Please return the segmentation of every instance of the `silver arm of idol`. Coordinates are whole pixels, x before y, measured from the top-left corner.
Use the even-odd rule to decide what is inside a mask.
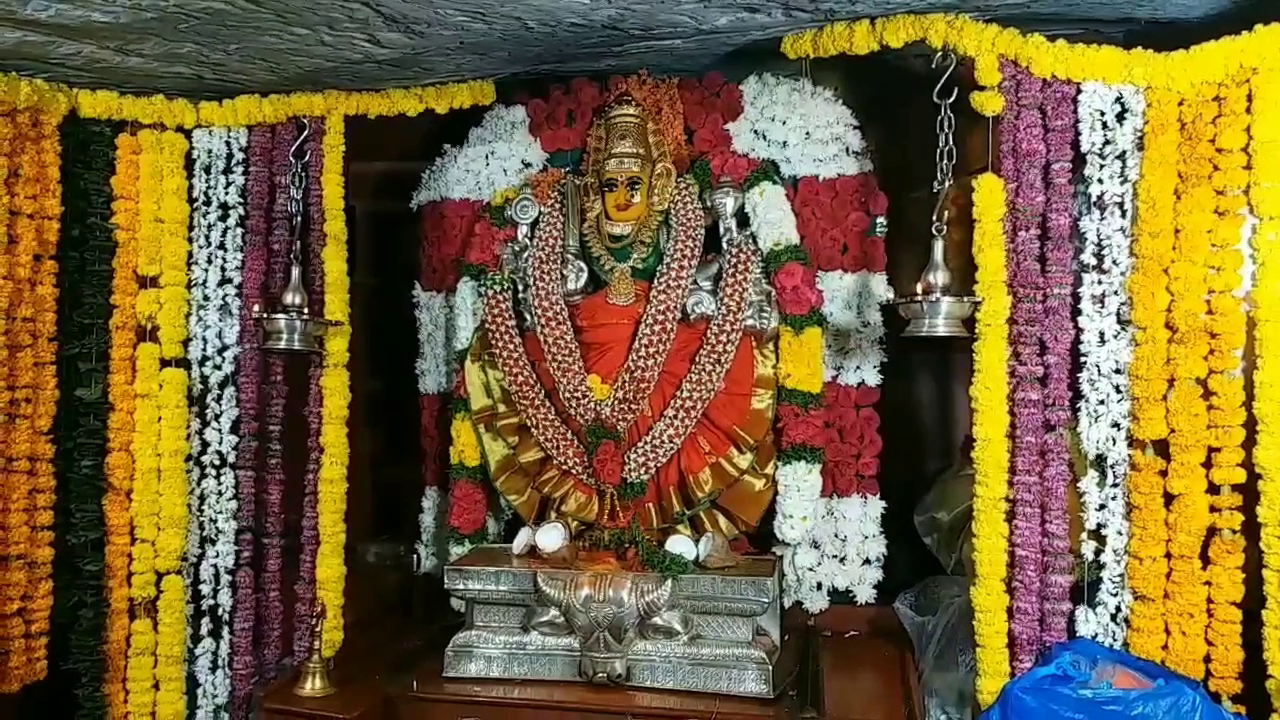
[[[565,214],[563,272],[564,286],[563,290],[566,301],[571,303],[578,302],[586,296],[589,282],[589,270],[583,255],[581,240],[581,201],[579,180],[572,176],[566,176],[564,183]]]
[[[525,328],[531,330],[535,329],[530,288],[530,257],[533,224],[542,212],[534,196],[527,190],[522,190],[520,194],[509,203],[506,209],[507,218],[516,224],[516,238],[508,244],[504,252],[504,263],[513,281],[517,307]]]

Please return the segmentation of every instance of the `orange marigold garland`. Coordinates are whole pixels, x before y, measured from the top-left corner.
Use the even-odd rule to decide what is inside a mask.
[[[19,670],[25,655],[24,628],[19,612],[24,578],[17,576],[16,570],[25,553],[25,539],[21,531],[19,514],[11,511],[14,501],[10,496],[19,486],[9,484],[4,465],[8,453],[0,449],[0,693],[15,692],[20,686]],[[8,373],[10,326],[8,311],[17,278],[11,276],[13,264],[8,252],[0,251],[0,447],[7,447],[10,434],[9,412],[12,394]],[[11,195],[8,182],[0,182],[0,237],[7,241]],[[0,115],[0,149],[13,150],[14,114],[7,112]],[[8,177],[12,161],[6,152],[0,151],[0,180]]]
[[[1168,572],[1164,475],[1166,462],[1152,450],[1152,444],[1168,436],[1165,402],[1169,382],[1168,349],[1170,334],[1165,322],[1170,300],[1167,270],[1173,254],[1175,230],[1173,224],[1179,150],[1178,98],[1170,91],[1153,90],[1147,94],[1142,165],[1137,191],[1138,204],[1133,251],[1134,263],[1128,286],[1135,329],[1134,355],[1130,367],[1133,416],[1131,434],[1137,443],[1129,479],[1131,537],[1127,579],[1135,597],[1130,614],[1129,649],[1135,655],[1156,662],[1163,662],[1166,637],[1164,597]]]
[[[105,687],[112,718],[124,717],[127,713],[124,681],[128,649],[129,621],[129,573],[132,526],[129,505],[134,470],[131,452],[135,413],[134,378],[134,355],[137,344],[136,303],[139,291],[137,268],[139,210],[138,205],[140,144],[136,135],[124,133],[116,138],[116,173],[111,182],[113,195],[112,216],[116,246],[111,299],[113,310],[111,321],[110,368],[106,385],[111,409],[108,420],[106,469],[107,485],[104,508],[106,530],[105,575],[108,609],[104,652],[106,661]]]
[[[1168,635],[1165,664],[1173,670],[1198,681],[1203,679],[1206,671],[1208,608],[1207,575],[1201,553],[1211,522],[1207,475],[1204,465],[1209,446],[1208,409],[1203,395],[1211,343],[1206,318],[1209,277],[1206,261],[1216,220],[1216,196],[1211,179],[1216,158],[1214,120],[1218,113],[1215,87],[1183,100],[1181,109],[1182,137],[1175,259],[1168,271],[1172,296],[1169,319],[1173,334],[1169,355],[1173,384],[1165,405],[1169,424],[1169,465],[1165,489],[1173,497],[1168,518],[1170,571],[1166,594],[1166,612]]]
[[[9,198],[9,298],[6,334],[10,394],[4,400],[10,411],[6,449],[7,533],[9,540],[5,547],[10,574],[5,578],[0,621],[3,625],[0,670],[0,692],[13,691],[45,677],[48,667],[48,634],[53,601],[52,565],[53,561],[55,480],[51,432],[58,398],[56,355],[57,305],[57,246],[60,233],[61,201],[59,115],[22,109],[14,114],[10,148],[15,154],[7,177]]]
[[[1209,687],[1230,707],[1232,697],[1241,694],[1244,653],[1242,645],[1243,613],[1245,539],[1241,532],[1244,517],[1240,509],[1244,498],[1233,490],[1248,479],[1242,464],[1245,459],[1245,380],[1242,363],[1248,334],[1241,273],[1245,258],[1241,250],[1246,208],[1249,93],[1245,82],[1224,85],[1220,90],[1219,117],[1215,127],[1216,169],[1211,179],[1217,194],[1217,221],[1210,238],[1213,250],[1208,257],[1210,301],[1209,330],[1213,337],[1209,357],[1209,444],[1213,451],[1208,479],[1219,491],[1211,497],[1214,531],[1208,547],[1209,619],[1207,634],[1209,645]]]

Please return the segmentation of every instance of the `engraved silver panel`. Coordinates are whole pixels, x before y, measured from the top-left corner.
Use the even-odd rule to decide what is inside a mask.
[[[512,556],[508,546],[480,546],[444,569],[445,587],[467,606],[467,626],[454,636],[445,652],[443,673],[446,677],[498,679],[607,682],[637,687],[768,698],[783,692],[788,672],[780,666],[780,567],[774,557],[744,558],[742,564],[724,571],[697,571],[666,582],[650,574],[621,571],[574,570],[546,567],[536,558]]]

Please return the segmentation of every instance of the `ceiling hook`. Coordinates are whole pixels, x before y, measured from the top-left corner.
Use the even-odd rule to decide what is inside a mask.
[[[290,157],[298,160],[304,163],[309,162],[311,154],[310,149],[303,155],[299,157],[299,151],[304,145],[310,134],[310,123],[308,119],[304,118],[298,118],[302,127],[302,131],[293,145],[290,150]]]
[[[942,97],[943,89],[956,69],[957,61],[955,54],[948,50],[940,51],[933,56],[931,67],[935,69],[945,65],[945,69],[942,76],[935,86],[932,96],[935,103],[941,104],[954,102],[958,95],[958,87],[952,87],[949,98]]]

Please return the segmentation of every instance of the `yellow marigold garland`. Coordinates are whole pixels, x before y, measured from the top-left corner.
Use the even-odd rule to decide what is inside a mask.
[[[1172,52],[1157,52],[1141,48],[1128,49],[1110,45],[1067,43],[958,15],[924,14],[836,22],[823,27],[787,35],[781,43],[782,53],[793,59],[869,54],[887,48],[897,49],[921,40],[936,49],[948,49],[987,65],[1002,58],[1016,62],[1040,77],[1062,79],[1077,83],[1091,81],[1172,90],[1181,95],[1194,94],[1196,88],[1234,78],[1240,71],[1276,67],[1280,62],[1280,24],[1269,24],[1247,32]],[[980,98],[974,106],[981,111],[984,100]],[[979,79],[979,85],[993,86]]]
[[[1259,220],[1253,239],[1255,274],[1252,294],[1254,323],[1253,412],[1256,424],[1256,438],[1253,461],[1257,473],[1258,501],[1257,514],[1263,563],[1263,650],[1267,674],[1267,688],[1274,708],[1280,708],[1280,679],[1276,676],[1280,663],[1280,68],[1272,68],[1251,77],[1252,116],[1249,150],[1251,169],[1249,199],[1252,210]]]
[[[1133,250],[1134,263],[1128,286],[1135,330],[1134,354],[1130,367],[1132,402],[1131,435],[1137,443],[1129,479],[1131,537],[1129,547],[1128,580],[1134,596],[1130,617],[1129,648],[1136,656],[1163,663],[1166,635],[1164,598],[1168,572],[1164,474],[1167,463],[1152,450],[1151,444],[1165,439],[1169,433],[1165,405],[1169,382],[1168,349],[1170,334],[1165,321],[1170,301],[1167,272],[1175,247],[1174,201],[1178,179],[1179,143],[1179,101],[1175,94],[1164,89],[1147,92],[1141,177],[1137,186],[1137,212]]]
[[[132,445],[134,404],[134,351],[137,341],[135,305],[139,290],[136,272],[137,264],[139,155],[141,148],[136,135],[125,133],[117,136],[116,173],[112,180],[112,221],[116,246],[111,301],[114,309],[111,320],[110,368],[107,383],[108,398],[111,406],[107,431],[107,453],[105,466],[107,485],[104,497],[105,539],[105,585],[108,607],[104,654],[106,662],[105,688],[112,718],[125,717],[127,712],[124,682],[129,638],[129,553],[132,525],[128,509],[133,471]]]
[[[134,607],[127,672],[129,713],[166,719],[185,717],[185,592],[182,571],[188,518],[186,460],[188,452],[188,375],[176,362],[184,358],[188,308],[188,183],[185,170],[188,141],[179,133],[145,130],[138,133],[139,161],[137,271],[148,287],[139,293],[135,315],[147,340],[139,344],[135,355],[135,403],[133,443],[134,474],[131,508],[134,526],[131,591]]]
[[[345,518],[349,451],[347,424],[351,395],[348,369],[350,334],[350,307],[345,206],[345,128],[343,115],[334,114],[326,118],[323,148],[322,192],[326,241],[322,256],[326,315],[342,324],[332,329],[325,341],[324,368],[321,381],[323,390],[321,437],[322,460],[318,483],[318,522],[320,539],[316,564],[317,599],[324,604],[328,618],[323,639],[325,657],[333,657],[344,640],[343,605],[346,571],[344,559],[346,536]]]
[[[160,528],[155,547],[155,568],[160,577],[160,596],[157,603],[156,717],[160,720],[182,720],[186,714],[185,690],[186,596],[183,575],[183,563],[187,541],[188,513],[188,483],[186,462],[189,451],[188,370],[176,363],[184,358],[188,325],[189,193],[186,164],[189,141],[178,132],[158,132],[156,139],[162,182],[158,225],[160,309],[155,333],[166,365],[159,373],[159,512]]]
[[[1169,321],[1173,334],[1169,350],[1169,361],[1174,381],[1165,405],[1169,424],[1169,463],[1165,489],[1173,497],[1168,515],[1170,571],[1166,594],[1166,612],[1168,632],[1165,665],[1195,680],[1204,679],[1207,648],[1207,579],[1202,554],[1211,519],[1205,463],[1209,447],[1208,408],[1204,400],[1204,383],[1207,379],[1210,338],[1205,317],[1209,280],[1206,261],[1216,220],[1216,197],[1211,180],[1215,163],[1214,120],[1217,114],[1216,85],[1184,99],[1181,106],[1182,138],[1175,258],[1168,271],[1172,298]]]
[[[1222,85],[1219,94],[1219,116],[1215,127],[1216,169],[1211,179],[1217,195],[1217,219],[1210,241],[1213,249],[1207,258],[1210,270],[1208,328],[1213,337],[1209,357],[1209,445],[1213,450],[1208,480],[1219,490],[1211,499],[1214,529],[1208,548],[1209,622],[1206,634],[1209,644],[1209,688],[1227,704],[1244,689],[1241,678],[1244,663],[1242,602],[1245,584],[1242,496],[1233,490],[1248,479],[1243,467],[1246,413],[1245,380],[1242,363],[1247,337],[1246,309],[1239,295],[1244,258],[1239,246],[1245,221],[1248,155],[1244,152],[1248,141],[1249,105],[1248,86],[1240,81]]]
[[[822,394],[824,387],[823,349],[824,345],[823,327],[815,325],[806,327],[799,331],[784,325],[779,329],[778,350],[778,380],[783,387],[808,393]]]
[[[1009,529],[1006,517],[1010,452],[1007,367],[1009,352],[1008,324],[1012,301],[1005,283],[1006,268],[1004,226],[1006,195],[1003,180],[995,173],[985,173],[974,179],[974,252],[976,268],[975,292],[983,300],[977,312],[971,392],[974,445],[973,555],[975,576],[970,592],[974,610],[977,673],[976,684],[977,699],[983,708],[993,703],[1009,677],[1007,564]]]

